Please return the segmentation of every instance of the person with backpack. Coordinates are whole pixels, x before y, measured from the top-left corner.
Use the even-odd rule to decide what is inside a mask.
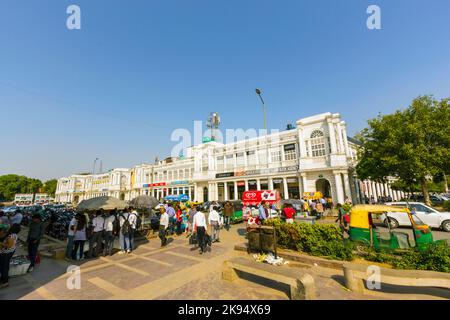
[[[131,249],[130,234],[133,232],[130,221],[130,213],[125,210],[125,211],[119,214],[119,222],[120,226],[119,239],[121,250],[118,254],[131,253]]]

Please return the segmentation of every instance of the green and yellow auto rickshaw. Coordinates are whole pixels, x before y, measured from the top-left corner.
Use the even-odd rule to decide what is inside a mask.
[[[382,205],[355,205],[350,212],[350,225],[349,231],[350,239],[354,242],[369,246],[378,251],[392,251],[400,249],[407,249],[415,246],[419,250],[425,250],[431,245],[440,241],[433,241],[433,236],[430,227],[425,224],[416,216],[411,214],[408,208]],[[395,230],[395,231],[388,226],[388,230],[376,225],[377,220],[381,221],[380,217],[389,212],[402,212],[408,216],[413,230],[414,239],[414,243],[410,242],[410,238],[407,233]]]

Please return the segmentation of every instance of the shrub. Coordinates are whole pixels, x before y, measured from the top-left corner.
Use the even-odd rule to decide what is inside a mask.
[[[329,224],[313,225],[302,223],[298,223],[288,224],[284,223],[279,219],[270,219],[265,222],[266,225],[272,225],[276,228],[278,246],[288,249],[304,252],[312,255],[341,260],[352,260],[353,256],[353,244],[349,241],[344,243],[342,237],[340,229],[337,226]]]
[[[446,211],[450,211],[450,200],[445,201],[443,203],[443,207]]]
[[[393,266],[400,269],[407,269],[426,270],[444,272],[450,272],[450,247],[445,244],[438,244],[431,246],[428,250],[424,251],[410,250],[402,255],[400,259],[393,260]]]

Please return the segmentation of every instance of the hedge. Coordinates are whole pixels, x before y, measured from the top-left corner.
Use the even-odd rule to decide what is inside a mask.
[[[277,243],[279,247],[304,252],[316,256],[324,257],[329,259],[346,260],[353,260],[353,244],[349,241],[344,242],[339,227],[331,224],[314,224],[298,223],[288,224],[283,222],[279,219],[267,219],[264,224],[275,226],[277,237]]]
[[[277,243],[279,247],[303,252],[315,256],[319,256],[329,259],[351,261],[357,255],[365,260],[377,262],[387,263],[398,269],[404,269],[427,270],[443,272],[450,272],[450,248],[445,244],[438,244],[431,246],[427,251],[419,251],[413,248],[408,250],[391,253],[385,252],[377,252],[370,248],[367,248],[363,251],[354,251],[355,246],[350,240],[343,240],[341,231],[338,226],[331,224],[314,224],[298,223],[288,224],[283,222],[279,219],[269,219],[265,221],[265,225],[274,225],[277,235]]]

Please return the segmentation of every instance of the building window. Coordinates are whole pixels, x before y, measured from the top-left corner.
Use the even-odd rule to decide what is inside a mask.
[[[209,159],[208,154],[203,154],[202,159],[202,170],[203,172],[207,172],[209,169],[209,162],[208,164]]]
[[[266,165],[268,161],[267,160],[267,150],[265,149],[257,151],[259,152],[258,154],[259,160],[259,164],[264,165]]]
[[[247,159],[248,165],[255,165],[257,164],[256,157],[256,153],[253,149],[253,151],[247,151]]]
[[[284,145],[284,151],[285,161],[297,160],[296,159],[296,149],[295,144],[286,144],[288,145]]]
[[[314,130],[311,135],[310,146],[311,144],[311,151],[312,157],[318,157],[325,156],[326,152],[326,148],[324,135],[322,131],[318,130]]]
[[[272,148],[271,151],[271,162],[273,163],[280,162],[281,160],[281,150],[278,146],[278,148]]]
[[[226,168],[229,169],[233,169],[234,167],[234,159],[233,155],[227,155],[226,158]]]
[[[237,167],[243,167],[245,166],[245,162],[244,153],[242,152],[236,154],[236,161]]]
[[[217,166],[217,170],[220,171],[224,170],[224,158],[223,156],[219,156],[219,158],[218,156],[216,160]]]

